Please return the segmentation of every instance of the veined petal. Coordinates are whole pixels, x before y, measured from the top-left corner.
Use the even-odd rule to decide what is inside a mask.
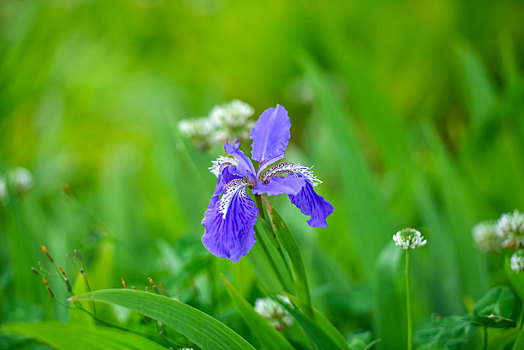
[[[270,108],[263,112],[257,121],[250,134],[250,138],[253,140],[252,145],[252,159],[259,162],[260,167],[257,175],[261,173],[267,166],[283,158],[290,139],[290,131],[291,123],[287,112],[284,107],[278,105],[274,108]]]
[[[254,180],[255,172],[254,167],[251,161],[239,148],[239,144],[238,139],[234,139],[230,146],[229,141],[228,143],[227,139],[224,145],[225,152],[229,155],[233,156],[236,159],[237,163],[236,169],[239,176],[247,176]]]
[[[219,200],[220,195],[224,193],[224,186],[231,181],[235,179],[241,179],[241,177],[236,175],[234,172],[235,167],[233,165],[229,165],[222,168],[218,176],[217,183],[213,194],[210,200],[205,216],[207,215],[207,211],[214,208],[216,204]]]
[[[269,182],[266,183],[262,182],[258,182],[253,189],[253,193],[258,195],[265,194],[272,196],[283,194],[296,195],[300,192],[303,187],[305,183],[305,179],[302,177],[297,177],[293,175],[289,174],[284,177],[275,176],[269,179]]]
[[[289,195],[291,202],[300,209],[303,214],[310,216],[310,219],[307,221],[310,227],[321,228],[327,227],[326,219],[334,210],[333,206],[321,196],[314,191],[313,183],[306,178],[305,184],[297,195]]]
[[[323,182],[315,176],[311,170],[312,167],[306,167],[299,163],[295,164],[287,162],[283,162],[276,165],[266,171],[260,179],[263,182],[267,182],[273,177],[278,175],[287,174],[292,174],[298,177],[302,177],[309,181],[314,187]]]
[[[246,183],[240,179],[235,179],[224,186],[224,193],[221,199],[217,202],[213,208],[208,208],[202,221],[202,225],[205,226],[205,232],[202,238],[202,242],[206,249],[215,256],[227,258],[233,262],[239,261],[255,244],[254,229],[257,219],[258,209],[253,201],[246,192]]]

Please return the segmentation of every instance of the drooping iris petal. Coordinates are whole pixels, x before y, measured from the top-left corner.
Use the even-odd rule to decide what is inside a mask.
[[[229,141],[228,143],[227,139],[224,145],[224,149],[227,154],[233,156],[237,162],[236,171],[239,176],[247,176],[254,181],[255,172],[254,167],[251,161],[239,148],[239,144],[238,139],[234,139],[230,146]]]
[[[265,194],[269,196],[273,196],[283,194],[296,195],[300,192],[303,187],[305,183],[305,179],[302,177],[297,177],[293,175],[289,174],[284,177],[275,176],[269,179],[269,183],[258,182],[253,189],[253,193],[258,195]]]
[[[252,145],[252,159],[259,162],[260,165],[257,176],[269,165],[283,158],[290,139],[290,131],[291,123],[287,112],[284,107],[278,105],[274,108],[270,108],[263,112],[252,129],[249,137],[253,140]]]
[[[201,224],[205,227],[205,232],[202,238],[202,242],[206,249],[215,256],[227,258],[233,262],[240,260],[255,244],[254,229],[257,219],[258,210],[253,201],[246,192],[246,183],[240,179],[235,179],[224,186],[224,193],[221,199],[216,203],[214,207],[207,210]]]
[[[304,185],[301,190],[297,195],[289,195],[291,202],[300,209],[303,214],[310,216],[310,219],[307,221],[310,227],[321,228],[327,227],[326,219],[334,210],[333,206],[321,196],[317,194],[314,190],[313,184],[308,180],[306,180]]]
[[[218,173],[218,177],[214,192],[210,200],[210,202],[207,211],[215,207],[216,204],[219,200],[220,195],[224,193],[224,186],[232,180],[242,178],[235,174],[235,167],[231,165],[225,167]]]

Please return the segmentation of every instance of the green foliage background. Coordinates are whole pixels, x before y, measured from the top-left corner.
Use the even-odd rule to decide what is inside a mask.
[[[292,143],[285,158],[312,166],[324,184],[317,188],[336,207],[327,229],[311,229],[287,198],[272,199],[297,240],[304,257],[314,303],[344,335],[369,330],[391,348],[403,345],[402,264],[401,251],[392,247],[391,238],[397,229],[408,226],[421,229],[429,244],[413,254],[414,326],[434,314],[445,315],[465,313],[492,285],[507,284],[501,255],[486,256],[475,248],[470,233],[476,221],[496,219],[501,213],[524,208],[524,3],[520,1],[360,1],[302,2],[280,1],[80,1],[5,1],[0,4],[0,175],[17,166],[27,167],[34,175],[34,187],[25,197],[13,197],[0,211],[0,321],[57,320],[65,322],[75,314],[50,299],[40,279],[29,270],[45,259],[38,245],[45,244],[59,264],[75,279],[78,269],[67,257],[76,248],[82,253],[93,289],[121,287],[120,277],[143,290],[149,276],[164,284],[169,293],[225,322],[256,346],[256,341],[239,316],[219,275],[223,273],[250,303],[263,292],[248,257],[235,264],[209,255],[199,242],[204,228],[199,224],[217,179],[206,169],[221,151],[220,145],[203,154],[177,133],[176,124],[180,119],[207,114],[214,105],[237,98],[255,106],[256,115],[278,103],[286,107],[292,120]],[[49,280],[57,297],[65,301],[66,293],[57,277]],[[109,306],[99,312],[118,321]]]

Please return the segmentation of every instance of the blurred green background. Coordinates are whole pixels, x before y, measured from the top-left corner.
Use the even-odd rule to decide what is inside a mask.
[[[215,104],[239,98],[255,107],[255,116],[278,103],[288,109],[292,123],[292,136],[286,159],[312,166],[324,184],[317,188],[336,207],[326,229],[310,229],[305,219],[285,197],[273,201],[300,244],[313,291],[314,302],[344,334],[368,330],[394,348],[404,341],[397,321],[404,311],[397,285],[402,253],[390,243],[396,230],[409,225],[421,230],[429,244],[414,254],[415,325],[435,313],[441,315],[465,312],[490,286],[505,283],[501,256],[487,256],[476,249],[470,234],[475,222],[497,218],[501,213],[524,208],[524,1],[511,1],[279,1],[87,1],[4,1],[0,2],[0,175],[19,165],[32,171],[35,186],[24,196],[11,195],[8,203],[0,207],[0,321],[52,319],[68,320],[68,310],[49,299],[42,281],[29,270],[45,258],[38,246],[44,243],[57,261],[74,277],[78,270],[69,260],[74,248],[81,250],[93,288],[121,287],[120,278],[143,289],[149,276],[162,281],[169,293],[221,319],[250,339],[249,332],[233,308],[218,273],[223,272],[251,303],[260,294],[259,283],[248,257],[235,264],[209,255],[199,242],[204,228],[199,224],[217,179],[206,168],[222,151],[220,145],[203,154],[177,132],[177,120],[206,115]],[[58,297],[66,297],[57,277],[50,282]]]

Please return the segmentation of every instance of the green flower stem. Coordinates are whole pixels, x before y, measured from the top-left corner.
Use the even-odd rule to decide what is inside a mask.
[[[406,255],[405,274],[405,278],[406,300],[406,305],[407,327],[407,349],[410,350],[412,349],[412,328],[411,309],[411,305],[410,301],[411,297],[410,288],[410,276],[409,253],[409,249],[406,249]]]
[[[285,292],[291,292],[291,291],[280,271],[268,248],[264,243],[263,239],[259,239],[260,244],[261,244],[265,254],[269,261],[282,287]],[[256,204],[259,209],[259,213],[260,217],[263,221],[266,221],[265,209],[262,203],[261,195],[255,195]],[[264,230],[269,238],[271,242],[277,242],[276,237],[273,231],[269,230],[264,227]],[[289,270],[289,268],[285,259],[283,262]],[[256,233],[260,235],[259,231],[255,228]],[[277,247],[278,250],[281,247]]]
[[[484,326],[484,345],[483,349],[486,350],[488,349],[488,331],[486,326]]]

